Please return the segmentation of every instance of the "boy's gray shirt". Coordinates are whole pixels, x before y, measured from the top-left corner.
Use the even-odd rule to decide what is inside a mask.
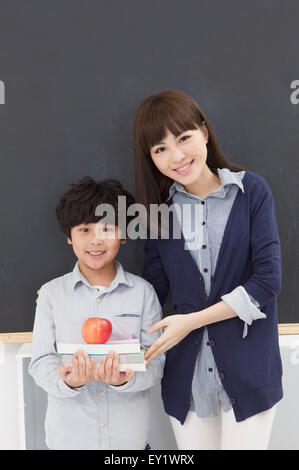
[[[148,334],[148,329],[161,318],[161,306],[154,289],[148,282],[140,277],[125,271],[119,262],[115,260],[117,271],[116,276],[110,285],[100,292],[95,286],[91,286],[80,271],[77,262],[72,272],[48,282],[41,287],[37,305],[33,333],[32,356],[28,369],[35,382],[48,393],[48,405],[45,424],[47,446],[52,449],[145,449],[149,422],[150,388],[162,378],[165,359],[164,354],[155,358],[149,363],[147,372],[135,372],[134,379],[121,386],[112,386],[102,382],[94,381],[76,389],[71,389],[59,376],[58,371],[61,364],[56,351],[56,343],[82,343],[81,326],[88,317],[100,317],[109,319],[112,324],[112,334],[110,340],[134,338],[140,338],[141,347],[148,348],[161,333]]]

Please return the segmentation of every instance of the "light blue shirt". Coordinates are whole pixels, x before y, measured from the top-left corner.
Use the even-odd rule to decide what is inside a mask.
[[[244,191],[242,180],[246,171],[232,172],[228,169],[216,169],[221,182],[221,186],[205,198],[205,205],[201,204],[202,199],[195,195],[187,192],[183,186],[177,182],[172,183],[169,193],[169,198],[173,196],[173,203],[178,205],[182,210],[184,204],[191,204],[191,211],[181,211],[182,217],[182,230],[188,248],[204,280],[206,293],[208,297],[216,266],[217,259],[227,221],[236,196],[239,190]],[[192,385],[191,410],[196,412],[199,417],[209,417],[218,416],[219,400],[225,411],[229,410],[232,406],[222,384],[211,348],[206,344],[209,340],[207,327],[205,327],[201,346],[196,362]],[[247,294],[246,290],[241,286],[237,286],[234,290],[221,297],[235,312],[244,322],[243,339],[248,335],[248,325],[251,325],[253,320],[265,318],[265,314],[259,310],[259,305],[257,301]],[[200,211],[200,216],[196,219],[201,221],[197,230],[202,235],[198,238],[200,245],[194,244],[194,238],[196,211]]]
[[[81,326],[88,317],[100,317],[109,319],[112,324],[112,334],[110,340],[134,338],[140,338],[141,347],[148,348],[161,333],[149,334],[148,329],[161,318],[161,307],[154,289],[148,282],[140,277],[125,271],[120,263],[115,260],[117,271],[116,276],[110,285],[99,290],[94,286],[90,285],[80,271],[77,263],[72,272],[48,282],[41,287],[37,306],[33,333],[32,358],[29,367],[29,371],[36,383],[48,393],[48,404],[45,423],[46,433],[46,444],[51,449],[81,450],[112,449],[144,449],[146,445],[150,411],[150,388],[162,378],[165,358],[164,354],[153,359],[147,366],[147,372],[135,372],[133,380],[117,387],[98,381],[94,381],[76,389],[71,389],[58,375],[60,364],[56,351],[56,342],[75,343],[82,343]]]

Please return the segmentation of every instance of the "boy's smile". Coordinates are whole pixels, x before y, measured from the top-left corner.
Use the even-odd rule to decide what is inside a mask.
[[[104,251],[88,251],[89,254],[94,258],[99,258],[106,252]]]
[[[120,232],[117,226],[105,224],[97,223],[81,224],[71,229],[71,238],[67,239],[69,244],[71,244],[78,259],[79,268],[81,272],[91,285],[110,285],[116,274],[116,269],[114,265],[114,259],[119,251],[120,245],[126,243],[126,240],[120,238]]]

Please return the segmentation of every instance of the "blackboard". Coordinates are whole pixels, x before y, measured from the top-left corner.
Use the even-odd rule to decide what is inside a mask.
[[[298,188],[299,104],[298,79],[299,3],[295,0],[253,0],[249,1],[229,0],[146,1],[142,0],[88,0],[0,0],[0,90],[5,96],[0,107],[1,208],[0,285],[0,332],[32,331],[35,308],[36,290],[44,283],[73,269],[75,257],[56,224],[55,209],[58,199],[71,183],[87,175],[100,179],[111,177],[119,179],[134,193],[133,140],[133,119],[138,106],[144,98],[161,90],[177,89],[188,93],[202,106],[213,126],[223,152],[229,160],[263,176],[269,184],[274,195],[282,247],[283,287],[278,299],[279,322],[294,323],[299,321],[297,309],[299,298],[299,201]],[[138,240],[121,247],[118,257],[127,270],[139,275],[142,271],[144,241]]]

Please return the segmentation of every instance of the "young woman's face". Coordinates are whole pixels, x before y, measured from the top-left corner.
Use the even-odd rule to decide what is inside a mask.
[[[203,127],[195,130],[188,130],[176,137],[168,129],[162,141],[150,149],[150,154],[155,165],[162,174],[184,185],[190,185],[199,178],[206,164],[207,152],[208,132],[204,124]]]

